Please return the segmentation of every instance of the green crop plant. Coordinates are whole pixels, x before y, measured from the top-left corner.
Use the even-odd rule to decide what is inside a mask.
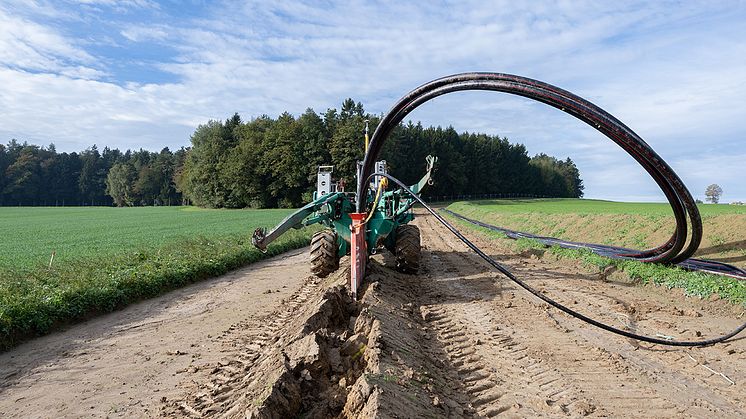
[[[57,326],[121,308],[130,303],[155,296],[190,283],[225,273],[230,270],[307,244],[315,229],[291,232],[268,248],[266,255],[251,246],[250,234],[256,227],[272,225],[284,217],[289,210],[206,210],[178,207],[144,208],[0,208],[0,230],[6,235],[0,246],[2,258],[0,265],[0,350],[8,348],[27,338],[47,333]],[[56,250],[56,256],[50,265],[51,248]]]

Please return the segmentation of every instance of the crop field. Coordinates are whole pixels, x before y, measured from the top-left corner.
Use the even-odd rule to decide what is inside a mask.
[[[250,237],[255,228],[273,226],[291,210],[211,210],[188,207],[98,208],[22,208],[0,208],[0,230],[4,234],[0,246],[0,348],[10,346],[18,339],[47,332],[56,324],[82,319],[96,313],[111,311],[127,304],[200,279],[221,274],[236,267],[261,259],[265,256],[251,246]],[[268,249],[268,256],[307,244],[312,230],[292,231]],[[52,251],[55,255],[50,266]]]
[[[448,209],[465,216],[505,228],[576,241],[617,245],[641,249],[664,243],[674,230],[673,213],[666,204],[650,203],[626,203],[606,201],[573,199],[537,199],[533,200],[495,200],[452,203]],[[696,272],[690,272],[661,265],[611,259],[599,256],[585,249],[565,249],[554,247],[545,251],[554,258],[579,263],[602,272],[610,270],[621,272],[629,280],[662,285],[672,288],[682,288],[687,294],[705,298],[715,294],[736,304],[746,305],[746,284],[736,279]],[[696,257],[728,263],[741,267],[746,267],[746,208],[740,206],[718,205],[699,205],[703,220],[704,236]],[[451,217],[462,228],[477,231],[493,240],[502,240],[515,251],[537,250],[545,248],[540,243],[527,239],[512,241],[503,235]]]
[[[19,208],[3,207],[0,211],[0,229],[3,233],[3,239],[0,243],[0,270],[31,270],[48,265],[52,251],[56,252],[54,265],[63,265],[81,259],[104,260],[108,257],[155,248],[181,240],[199,237],[216,238],[233,235],[249,237],[256,227],[273,225],[292,211],[283,209],[257,210],[215,210],[192,207],[146,207],[124,208],[102,207],[23,207]]]
[[[491,213],[527,213],[531,212],[549,214],[628,214],[648,216],[672,216],[673,214],[668,203],[619,202],[602,200],[565,198],[555,199],[503,199],[476,201],[465,201],[453,203],[450,208],[472,208]],[[746,206],[718,204],[699,204],[699,210],[704,218],[720,215],[731,214],[746,214]]]

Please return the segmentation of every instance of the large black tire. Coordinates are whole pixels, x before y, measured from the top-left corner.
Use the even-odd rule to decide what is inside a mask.
[[[414,225],[402,225],[396,228],[396,232],[394,253],[396,261],[396,266],[399,271],[411,274],[416,274],[419,268],[420,262],[421,251],[420,232],[418,227]]]
[[[319,277],[325,277],[339,268],[339,261],[337,241],[337,236],[335,232],[329,229],[325,229],[314,234],[311,240],[310,258],[311,262],[311,269],[312,273]]]

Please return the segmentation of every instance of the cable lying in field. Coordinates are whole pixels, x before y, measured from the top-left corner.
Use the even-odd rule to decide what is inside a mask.
[[[620,252],[616,255],[646,262],[677,263],[687,260],[698,249],[702,236],[702,221],[697,207],[691,194],[678,176],[664,160],[637,134],[617,119],[589,101],[562,89],[533,79],[503,73],[463,73],[441,78],[424,84],[413,90],[398,101],[381,120],[371,139],[358,177],[356,210],[359,214],[364,211],[368,183],[385,141],[400,122],[417,107],[439,96],[458,91],[478,90],[504,92],[532,99],[554,107],[588,124],[616,143],[641,165],[661,189],[672,208],[676,222],[676,228],[669,240],[658,247],[649,250]],[[627,337],[651,343],[676,346],[703,346],[724,341],[738,334],[746,328],[746,323],[730,333],[716,338],[700,341],[676,342],[639,335],[612,327],[583,315],[541,294],[484,253],[416,195],[412,194],[429,212],[470,248],[491,265],[520,286],[549,304],[575,317],[605,330]],[[403,183],[386,174],[376,173],[392,180],[406,191],[412,193]],[[691,225],[691,237],[687,236]]]
[[[746,329],[746,322],[734,330],[724,335],[709,339],[698,341],[674,341],[641,335],[616,328],[586,316],[546,296],[515,276],[506,268],[485,253],[462,234],[452,225],[422,200],[419,196],[415,194],[402,182],[390,175],[383,173],[374,173],[366,180],[366,184],[374,176],[384,176],[391,180],[408,193],[460,240],[484,260],[522,288],[554,307],[576,318],[607,331],[629,338],[650,343],[672,346],[704,346],[722,342],[735,336]]]
[[[702,226],[700,214],[690,193],[681,180],[671,168],[647,143],[628,127],[599,107],[584,99],[562,89],[533,79],[503,73],[462,73],[434,80],[413,90],[398,101],[380,122],[373,135],[364,159],[362,172],[358,179],[357,196],[357,212],[364,212],[365,199],[361,199],[366,191],[366,180],[372,171],[387,138],[394,129],[409,113],[422,104],[439,96],[458,91],[483,90],[502,92],[521,96],[550,105],[579,119],[602,133],[622,148],[644,168],[658,185],[670,204],[676,220],[676,229],[668,241],[653,249],[621,253],[618,255],[643,261],[662,263],[676,263],[684,261],[694,253],[701,242]],[[691,237],[687,236],[691,223]]]
[[[502,233],[507,237],[513,239],[527,238],[535,240],[547,246],[557,246],[570,249],[587,249],[601,256],[616,259],[633,259],[619,255],[636,252],[636,250],[621,247],[588,243],[568,241],[550,237],[540,236],[528,233],[508,229],[496,226],[472,219],[447,209],[440,210],[460,219],[483,228]],[[746,280],[746,271],[735,266],[721,262],[699,259],[690,258],[676,264],[681,268],[692,271],[697,271],[726,276],[742,280]]]

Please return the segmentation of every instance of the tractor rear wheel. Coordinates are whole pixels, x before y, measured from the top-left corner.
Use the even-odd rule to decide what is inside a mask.
[[[414,225],[400,225],[396,230],[394,254],[395,256],[397,269],[404,273],[415,274],[419,270],[421,251],[420,232],[418,227]]]
[[[325,277],[339,268],[339,261],[337,241],[337,235],[333,230],[325,229],[312,235],[310,252],[311,268],[312,273],[319,277]]]

